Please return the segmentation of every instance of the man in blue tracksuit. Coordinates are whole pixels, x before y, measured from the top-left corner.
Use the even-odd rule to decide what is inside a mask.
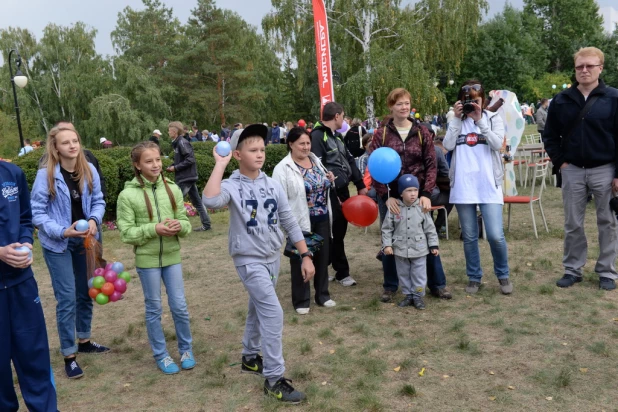
[[[57,412],[56,390],[53,383],[46,326],[37,286],[31,266],[32,259],[29,251],[16,251],[20,245],[32,249],[33,237],[33,226],[29,190],[23,170],[13,164],[0,161],[0,350],[0,411],[17,411],[19,406],[14,387],[11,366],[12,361],[18,376],[21,392],[28,410],[39,412]]]

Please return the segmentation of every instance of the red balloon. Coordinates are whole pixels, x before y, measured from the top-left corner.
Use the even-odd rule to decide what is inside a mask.
[[[105,295],[109,296],[114,293],[115,287],[114,289],[114,284],[110,282],[106,282],[101,288],[101,293],[103,293]]]
[[[356,226],[363,227],[367,227],[374,223],[378,216],[378,207],[375,201],[364,195],[358,195],[350,198],[342,204],[342,209],[344,216],[348,222]]]
[[[93,299],[95,299],[98,294],[101,293],[101,290],[94,288],[90,288],[88,294],[89,292],[89,296]]]
[[[122,294],[123,293],[126,291],[127,287],[125,279],[119,278],[112,283],[114,283],[115,291],[116,291]]]

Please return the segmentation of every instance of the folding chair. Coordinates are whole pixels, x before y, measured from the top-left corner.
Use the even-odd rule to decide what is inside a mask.
[[[533,202],[538,202],[539,207],[546,231],[549,232],[541,201],[543,190],[545,187],[545,177],[547,173],[549,162],[540,162],[535,164],[534,177],[532,182],[530,196],[510,196],[504,197],[504,203],[508,205],[508,217],[507,232],[510,228],[511,214],[511,208],[512,204],[529,204],[535,236],[538,239],[536,224],[533,207]],[[538,197],[534,196],[536,182],[537,178],[542,178],[540,185]]]

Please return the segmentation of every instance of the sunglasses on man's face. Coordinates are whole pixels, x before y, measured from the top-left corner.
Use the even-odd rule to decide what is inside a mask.
[[[465,85],[461,88],[464,92],[468,93],[471,90],[480,91],[482,87],[480,84],[473,84],[471,85]]]

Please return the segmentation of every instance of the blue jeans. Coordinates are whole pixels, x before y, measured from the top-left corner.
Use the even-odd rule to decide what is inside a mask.
[[[445,288],[447,283],[440,256],[435,256],[430,253],[427,256],[427,288],[432,291]],[[396,268],[395,257],[392,255],[383,255],[382,262],[384,278],[383,287],[385,291],[391,291],[396,292],[399,285],[399,281]],[[380,226],[381,226],[388,210],[386,204],[382,199],[380,195],[377,195],[380,218]]]
[[[509,278],[508,251],[503,228],[503,216],[502,218],[503,205],[499,204],[479,204],[484,223],[486,230],[487,237],[494,262],[494,271],[498,279]],[[480,258],[480,252],[478,243],[479,233],[476,210],[477,204],[456,204],[462,230],[462,234],[464,245],[464,253],[466,261],[466,271],[470,281],[480,282],[483,275]]]
[[[174,323],[180,355],[192,349],[192,338],[190,328],[189,315],[185,298],[181,263],[160,268],[136,268],[142,285],[145,303],[145,318],[148,337],[156,362],[170,355],[166,347],[164,332],[161,323],[162,308],[161,289],[161,280],[163,280],[168,297],[168,302]]]
[[[77,352],[76,337],[80,339],[89,339],[91,335],[91,326],[93,306],[93,302],[88,293],[88,283],[85,251],[82,238],[70,238],[66,250],[62,253],[56,253],[42,247],[44,258],[49,271],[56,301],[57,301],[56,310],[57,326],[60,343],[61,352],[63,356],[68,356]]]

